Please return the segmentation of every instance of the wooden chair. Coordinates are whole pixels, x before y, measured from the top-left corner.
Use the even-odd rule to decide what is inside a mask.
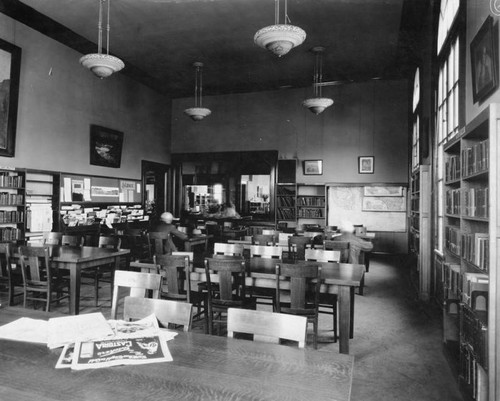
[[[206,312],[208,316],[208,334],[213,334],[213,324],[216,323],[220,324],[224,323],[223,314],[227,312],[228,308],[251,308],[255,309],[255,302],[251,299],[246,297],[245,279],[246,271],[245,262],[243,261],[212,258],[205,258],[205,269],[207,289],[207,303]],[[212,285],[212,277],[218,282],[216,287]]]
[[[155,315],[161,327],[169,328],[173,325],[178,326],[183,326],[183,331],[187,332],[192,330],[192,313],[193,305],[189,303],[158,299],[140,298],[127,296],[124,300],[124,309],[123,316],[125,321],[139,320],[153,314]]]
[[[27,308],[27,301],[30,300],[34,302],[45,302],[45,308],[46,312],[50,312],[50,304],[54,301],[58,302],[63,299],[69,297],[69,282],[59,277],[57,269],[51,267],[48,247],[40,247],[20,246],[19,249],[24,291],[24,296],[23,307]],[[53,292],[57,294],[56,298],[51,297]]]
[[[179,300],[191,302],[191,289],[189,277],[190,277],[190,271],[189,258],[181,255],[176,256],[170,255],[159,255],[155,257],[158,268],[158,273],[162,275],[163,279],[160,296],[165,299]],[[186,290],[184,284],[186,282]]]
[[[302,316],[306,317],[308,321],[313,323],[313,345],[315,349],[317,348],[319,303],[321,267],[314,264],[278,264],[276,267],[276,311],[279,313],[284,313]]]
[[[255,245],[267,246],[269,245],[274,246],[276,242],[275,236],[273,235],[272,235],[257,234],[252,236],[252,244]]]
[[[43,244],[46,245],[61,245],[61,242],[63,234],[60,232],[44,232],[43,235]]]
[[[13,247],[11,243],[0,243],[0,286],[7,288],[8,298],[8,305],[12,306],[16,297],[24,295],[24,291],[16,291],[16,288],[23,287],[23,281],[20,269],[16,271],[13,271],[12,264],[20,265],[19,258],[14,258],[13,251]]]
[[[162,276],[158,274],[145,273],[117,270],[114,277],[114,282],[111,312],[111,318],[116,320],[120,288],[124,287],[129,288],[129,296],[144,298],[149,290],[152,292],[152,298],[157,299],[159,298],[160,289],[162,280]]]
[[[241,256],[243,255],[243,245],[241,244],[227,243],[215,243],[214,246],[214,254],[224,255]]]
[[[325,240],[324,243],[324,250],[333,250],[340,251],[341,255],[340,258],[340,262],[343,263],[348,263],[349,261],[349,242],[347,241],[343,241]]]
[[[305,252],[306,246],[312,244],[312,237],[306,236],[291,236],[288,240],[288,248],[290,260],[291,259],[295,261],[298,260],[305,260]]]
[[[299,348],[304,348],[306,341],[307,318],[303,316],[297,316],[273,312],[252,310],[228,308],[228,337],[233,338],[235,333],[253,334],[253,341],[261,341],[266,342],[279,343],[280,339],[289,340],[297,342]]]
[[[81,272],[81,277],[83,278],[92,280],[92,284],[94,285],[95,302],[95,306],[98,307],[99,295],[99,283],[104,282],[113,283],[113,276],[115,268],[115,264],[108,264],[106,265],[100,266],[90,269],[86,269]],[[121,240],[119,237],[109,236],[100,236],[98,246],[100,248],[104,248],[116,250],[119,250],[121,245]],[[111,297],[113,296],[112,292],[113,288],[111,288]]]
[[[319,297],[319,313],[332,315],[333,321],[333,329],[334,341],[337,342],[337,318],[338,286],[329,285],[330,292],[326,293],[320,292]],[[338,263],[340,259],[340,251],[325,250],[319,249],[306,249],[305,254],[305,261],[329,262]]]
[[[61,241],[61,245],[63,246],[67,246],[80,247],[84,245],[84,238],[83,236],[75,235],[63,235]]]
[[[152,256],[152,249],[150,241],[149,236],[143,229],[137,228],[127,228],[123,236],[122,247],[125,247],[126,249],[130,249],[131,255],[131,260],[151,260]]]
[[[161,255],[165,254],[166,245],[166,241],[168,241],[170,234],[165,232],[150,232],[148,235],[150,241],[152,245],[152,253],[155,255]]]
[[[282,259],[282,247],[253,245],[250,248],[250,257],[256,257],[269,258]]]

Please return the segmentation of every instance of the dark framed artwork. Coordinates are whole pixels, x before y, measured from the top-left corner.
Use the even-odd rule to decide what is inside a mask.
[[[303,174],[306,175],[322,175],[323,173],[323,169],[322,160],[307,160],[303,161]]]
[[[123,141],[123,132],[118,131],[95,125],[91,125],[90,130],[90,164],[100,166],[116,168],[119,168],[121,163],[121,157]]]
[[[17,122],[19,88],[21,57],[21,48],[0,39],[0,156],[10,157],[14,157],[15,153],[16,126]]]
[[[362,156],[358,157],[358,173],[361,174],[373,174],[374,172],[374,157],[372,156]]]
[[[483,101],[497,89],[498,85],[498,37],[498,26],[493,24],[493,19],[490,15],[484,23],[470,44],[473,98],[474,103]]]

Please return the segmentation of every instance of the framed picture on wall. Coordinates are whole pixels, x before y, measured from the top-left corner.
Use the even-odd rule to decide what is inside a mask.
[[[14,157],[15,151],[16,128],[17,120],[19,85],[21,58],[21,48],[0,39],[0,156],[9,157]]]
[[[470,45],[472,76],[473,98],[474,103],[483,101],[497,89],[498,85],[498,32],[498,25],[493,26],[493,19],[490,15],[484,23],[472,41]]]
[[[361,174],[373,174],[374,172],[374,157],[372,156],[362,156],[358,157],[358,173]]]
[[[306,175],[322,175],[323,173],[323,169],[322,160],[304,160],[303,165],[303,174]]]
[[[123,141],[123,132],[118,131],[95,125],[91,125],[90,130],[90,164],[93,165],[116,168],[119,168],[121,163],[121,157]]]

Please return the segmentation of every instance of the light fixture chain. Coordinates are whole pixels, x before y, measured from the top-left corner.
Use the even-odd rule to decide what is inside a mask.
[[[275,25],[278,25],[279,23],[279,0],[275,0]]]
[[[110,4],[111,0],[107,0],[108,7],[107,10],[107,34],[106,51],[109,56],[109,50],[110,32]]]
[[[200,68],[200,77],[199,94],[199,107],[202,107],[202,92],[203,88],[202,77],[203,74],[201,66]]]
[[[195,107],[198,107],[198,75],[199,67],[196,67],[195,70],[195,91],[194,95],[195,101]]]
[[[103,0],[99,0],[99,10],[98,29],[98,54],[101,54],[102,52],[102,4]]]

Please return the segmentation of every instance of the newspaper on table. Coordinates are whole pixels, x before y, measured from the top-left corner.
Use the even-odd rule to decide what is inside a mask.
[[[23,317],[0,327],[0,338],[16,341],[47,344],[47,331],[48,323],[47,321]]]
[[[178,333],[164,332],[159,328],[156,316],[153,314],[143,319],[132,323],[121,320],[109,320],[108,323],[113,332],[113,336],[91,341],[79,341],[72,345],[66,345],[63,350],[55,368],[65,368],[70,367],[74,370],[81,370],[122,365],[133,365],[173,361],[166,342]]]

